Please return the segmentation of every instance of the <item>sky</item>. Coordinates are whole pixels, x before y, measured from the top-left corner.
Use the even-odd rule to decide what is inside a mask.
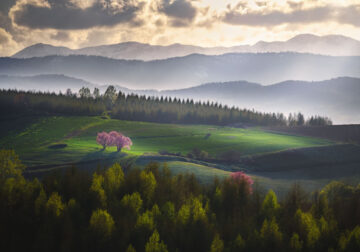
[[[140,0],[0,0],[0,56],[10,56],[25,47],[38,43],[43,43],[74,48],[133,41],[152,44],[165,45],[176,43],[196,45],[208,47],[213,46],[230,46],[248,44],[253,44],[259,41],[287,40],[299,34],[308,33],[319,35],[340,34],[360,40],[360,0],[309,0],[305,1],[291,0]]]

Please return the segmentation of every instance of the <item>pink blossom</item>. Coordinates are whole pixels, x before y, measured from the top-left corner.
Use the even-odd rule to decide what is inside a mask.
[[[235,172],[231,173],[230,177],[234,182],[241,183],[245,182],[248,186],[249,188],[249,192],[252,193],[252,186],[254,182],[252,178],[244,173],[245,172],[238,171],[240,172]]]
[[[129,150],[130,150],[130,146],[133,144],[130,138],[123,135],[122,133],[114,131],[112,131],[108,133],[104,132],[98,133],[98,135],[96,141],[104,147],[105,150],[106,146],[115,146],[117,147],[117,151],[121,151],[122,148],[126,148]]]
[[[104,132],[101,132],[97,134],[97,136],[96,140],[98,144],[102,145],[104,149],[105,149],[108,144],[109,140],[110,137],[108,133]]]
[[[122,134],[120,132],[112,131],[108,133],[109,137],[108,146],[116,146],[117,137],[118,138],[122,136]]]
[[[129,151],[130,149],[131,144],[132,146],[132,142],[130,138],[122,135],[118,135],[114,137],[112,141],[113,141],[112,143],[113,145],[111,146],[116,146],[118,151],[121,151],[122,148],[127,148]]]

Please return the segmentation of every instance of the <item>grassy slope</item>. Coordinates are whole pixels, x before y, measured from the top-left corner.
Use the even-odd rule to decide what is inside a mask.
[[[115,159],[122,155],[115,152],[115,147],[108,148],[103,152],[95,140],[97,132],[117,130],[132,138],[134,145],[130,151],[124,150],[127,154],[136,155],[142,155],[146,153],[156,153],[160,150],[164,150],[186,154],[195,147],[207,151],[213,156],[227,150],[237,150],[246,155],[251,155],[284,150],[291,148],[300,148],[327,145],[331,142],[314,138],[293,136],[269,133],[256,129],[239,129],[224,127],[198,125],[192,126],[123,121],[109,119],[105,120],[98,117],[50,117],[38,119],[24,129],[11,131],[7,136],[0,139],[0,145],[9,148],[14,148],[26,164],[30,166],[37,165],[66,163],[108,158]],[[63,142],[68,145],[65,149],[50,150],[47,146]],[[204,138],[207,133],[212,134],[208,139]]]
[[[202,125],[176,125],[110,120],[105,120],[98,117],[47,117],[28,120],[24,118],[14,121],[17,127],[12,127],[9,121],[0,129],[4,133],[0,138],[0,146],[8,148],[14,148],[24,162],[29,166],[46,165],[28,173],[28,176],[42,176],[45,171],[66,167],[75,162],[80,169],[94,170],[99,166],[109,165],[117,160],[123,162],[126,155],[137,165],[142,166],[151,161],[166,162],[174,174],[182,172],[192,172],[204,183],[212,181],[214,177],[224,178],[228,176],[231,170],[246,168],[251,174],[265,189],[272,188],[279,192],[288,187],[295,181],[300,181],[310,189],[318,188],[326,184],[329,180],[305,178],[298,177],[296,173],[288,172],[273,173],[253,172],[246,163],[234,166],[215,165],[179,157],[157,156],[158,150],[164,150],[186,154],[195,147],[215,155],[227,150],[238,150],[250,159],[258,162],[269,159],[281,163],[282,158],[277,158],[276,154],[290,149],[302,151],[306,147],[314,148],[319,147],[324,148],[335,143],[329,141],[307,137],[302,137],[265,132],[259,129],[240,129]],[[114,147],[101,152],[101,147],[95,143],[96,132],[112,130],[120,131],[132,138],[134,145],[130,151],[124,150],[125,153],[116,153]],[[61,143],[69,145],[65,148],[56,150],[47,148],[51,145]],[[208,134],[212,134],[208,139],[204,138]]]

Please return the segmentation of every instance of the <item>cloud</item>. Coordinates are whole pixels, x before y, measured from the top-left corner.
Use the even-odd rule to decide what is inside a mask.
[[[60,41],[68,41],[70,38],[70,36],[68,32],[63,31],[59,31],[54,34],[51,34],[50,37],[52,39]]]
[[[7,13],[11,7],[15,4],[16,0],[1,0],[0,5],[0,12]]]
[[[345,10],[337,14],[339,22],[347,24],[349,24],[360,27],[360,4],[358,5],[351,6],[343,9]]]
[[[7,44],[10,40],[10,36],[4,29],[0,29],[0,45],[2,45]]]
[[[11,29],[12,26],[11,21],[8,16],[0,12],[0,27],[5,29],[7,30]]]
[[[299,6],[292,4],[293,9],[289,12],[281,10],[271,10],[269,11],[265,9],[260,11],[244,11],[241,9],[235,8],[229,9],[223,14],[221,19],[226,23],[235,25],[258,26],[274,26],[284,24],[292,24],[296,23],[303,24],[315,23],[333,21],[342,24],[350,24],[356,26],[360,25],[359,17],[360,15],[360,5],[354,5],[345,7],[326,5],[328,6],[321,6],[304,9],[299,9]]]
[[[177,0],[173,1],[167,0],[163,0],[163,5],[161,9],[165,14],[172,17],[190,20],[193,20],[196,15],[196,8],[194,8],[190,2],[185,0]]]
[[[11,7],[15,4],[16,0],[0,0],[0,27],[5,29],[6,30],[10,30],[12,27],[11,20],[8,16],[8,13]]]
[[[94,27],[99,27],[106,26],[110,27],[122,23],[127,23],[131,24],[135,19],[136,13],[142,9],[144,2],[132,0],[100,0],[92,1],[91,4],[83,8],[84,5],[77,4],[72,0],[48,0],[48,6],[41,6],[25,1],[19,2],[10,13],[14,22],[18,25],[38,29],[46,29],[46,28],[75,30],[76,29],[86,29]]]
[[[255,1],[255,4],[259,7],[263,7],[267,6],[267,2],[265,1]]]
[[[336,0],[312,0],[306,1],[292,0],[155,0],[0,0],[0,43],[0,56],[8,56],[23,48],[36,43],[43,43],[74,48],[131,41],[163,45],[175,43],[190,44],[205,46],[230,46],[242,44],[252,44],[262,40],[270,41],[275,40],[286,40],[302,33],[310,33],[319,35],[340,34],[360,40],[360,5],[359,0],[340,1]]]
[[[300,9],[304,4],[304,2],[288,1],[287,3],[290,7],[292,9]]]
[[[1,28],[0,29],[0,55],[7,55],[11,54],[14,50],[18,49],[18,47],[16,43],[13,40],[12,36],[5,30]]]
[[[169,17],[171,18],[171,20],[170,24],[175,27],[181,27],[190,25],[193,20],[194,20],[196,16],[198,11],[197,8],[192,5],[191,1],[187,0],[161,0],[161,1],[157,3],[157,11],[164,14]]]

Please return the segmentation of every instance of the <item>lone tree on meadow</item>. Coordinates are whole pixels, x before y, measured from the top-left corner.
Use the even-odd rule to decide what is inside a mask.
[[[114,131],[108,132],[110,133],[102,132],[98,133],[96,140],[98,144],[102,145],[104,150],[105,150],[107,146],[116,146],[117,148],[117,152],[120,152],[122,148],[127,148],[129,151],[132,144],[132,142],[130,138],[123,135],[122,133]]]

